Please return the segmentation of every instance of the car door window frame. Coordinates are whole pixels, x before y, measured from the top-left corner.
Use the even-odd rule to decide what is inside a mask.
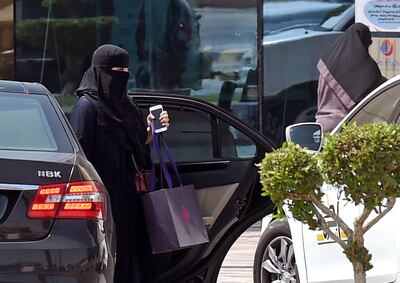
[[[236,125],[235,125],[226,119],[204,109],[200,109],[192,106],[184,105],[180,105],[171,101],[163,104],[164,109],[167,110],[172,109],[186,111],[201,112],[209,116],[210,122],[211,137],[212,155],[212,159],[199,160],[195,158],[190,161],[181,160],[176,160],[177,163],[184,163],[213,162],[241,160],[250,160],[254,159],[257,155],[258,146],[256,141],[247,133],[243,131]],[[253,156],[249,157],[241,157],[238,155],[237,157],[227,156],[223,156],[222,144],[222,140],[221,125],[223,123],[236,129],[243,135],[247,137],[253,143],[255,147],[255,151]],[[143,102],[138,106],[142,109],[147,109],[152,103]],[[171,118],[171,124],[174,124],[173,117],[169,117]],[[235,148],[237,151],[237,146],[235,143]]]

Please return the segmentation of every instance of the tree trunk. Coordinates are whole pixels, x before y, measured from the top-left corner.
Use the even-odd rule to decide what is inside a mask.
[[[358,262],[354,262],[356,263],[352,263],[353,267],[354,277],[354,283],[366,283],[366,273],[362,264]]]
[[[368,256],[368,252],[364,245],[364,240],[363,221],[358,217],[354,224],[354,231],[352,247],[351,252],[351,261],[353,266],[354,276],[354,283],[366,283],[366,267],[365,263],[369,262]]]

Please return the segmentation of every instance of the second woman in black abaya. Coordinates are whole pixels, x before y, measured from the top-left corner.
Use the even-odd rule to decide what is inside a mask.
[[[347,29],[345,33],[336,41],[334,45],[325,52],[319,61],[317,67],[320,74],[318,88],[318,110],[316,116],[316,120],[323,125],[325,132],[330,132],[345,117],[347,113],[369,93],[386,80],[382,75],[377,64],[369,54],[368,49],[372,42],[371,38],[371,34],[368,27],[361,23],[355,23]]]
[[[125,50],[113,45],[103,45],[94,52],[91,66],[86,72],[76,93],[80,98],[70,115],[71,124],[88,159],[94,166],[102,180],[110,196],[117,237],[117,260],[115,270],[114,282],[151,282],[151,263],[146,263],[146,257],[142,256],[150,251],[147,239],[138,197],[136,193],[134,177],[135,169],[132,160],[132,154],[139,168],[147,168],[150,163],[149,152],[146,143],[152,138],[147,130],[146,120],[136,105],[128,96],[126,90],[128,78],[129,56]],[[161,122],[168,125],[168,115],[164,112]]]

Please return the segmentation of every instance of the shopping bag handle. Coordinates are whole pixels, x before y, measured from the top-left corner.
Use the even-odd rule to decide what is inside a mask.
[[[154,134],[154,129],[152,126],[153,142],[152,140],[153,153],[157,154],[159,159],[160,167],[162,171],[162,174],[167,183],[168,188],[172,188],[172,179],[167,169],[161,153],[160,151],[159,140],[159,135],[155,133]],[[150,191],[155,191],[156,189],[156,177],[155,166],[155,162],[152,161],[152,163]]]
[[[160,135],[159,139],[163,141],[163,144],[165,151],[166,152],[170,163],[176,176],[180,186],[182,186],[182,184],[179,171],[178,170],[175,159],[172,152],[168,146],[163,136]],[[160,153],[161,155],[161,151],[160,149]],[[161,149],[161,146],[160,147]]]
[[[160,144],[161,135],[154,132],[154,127],[152,126],[151,128],[153,136],[153,152],[158,154],[160,165],[161,171],[162,169],[162,174],[167,183],[168,188],[172,189],[173,185],[172,178],[166,165],[163,157],[162,156],[162,152]],[[173,156],[172,152],[167,145],[164,139],[162,139],[164,148],[167,154],[169,161],[181,187],[182,185],[180,175],[177,168],[175,160]],[[155,167],[155,163],[152,161],[151,183],[150,190],[155,192],[156,180]]]
[[[155,133],[155,137],[156,147],[157,147],[160,158],[160,164],[167,182],[169,188],[172,188],[173,186],[171,175],[162,156],[162,147],[160,143],[160,140],[164,141],[163,142],[164,149],[167,154],[170,163],[176,176],[180,186],[182,186],[182,184],[179,172],[174,158],[172,152],[169,148],[165,140],[162,136],[162,135]]]

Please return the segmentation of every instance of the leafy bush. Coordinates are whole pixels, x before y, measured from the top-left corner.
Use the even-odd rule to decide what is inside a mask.
[[[312,230],[319,227],[315,214],[314,207],[311,200],[311,196],[322,196],[321,187],[323,180],[318,168],[318,162],[316,156],[308,152],[299,146],[292,143],[285,143],[281,148],[271,153],[267,154],[259,165],[260,169],[260,177],[263,188],[262,195],[270,197],[272,201],[278,205],[279,211],[286,200],[290,211],[293,213],[294,217],[309,225]]]
[[[347,186],[344,192],[349,201],[353,202],[357,205],[362,204],[371,209],[383,205],[383,201],[387,198],[400,196],[400,189],[398,181],[400,180],[399,172],[400,158],[400,133],[399,126],[395,124],[388,125],[382,124],[369,124],[359,127],[353,124],[348,126],[343,132],[337,135],[330,136],[326,141],[323,152],[320,156],[323,174],[327,183],[339,185],[342,184]]]

